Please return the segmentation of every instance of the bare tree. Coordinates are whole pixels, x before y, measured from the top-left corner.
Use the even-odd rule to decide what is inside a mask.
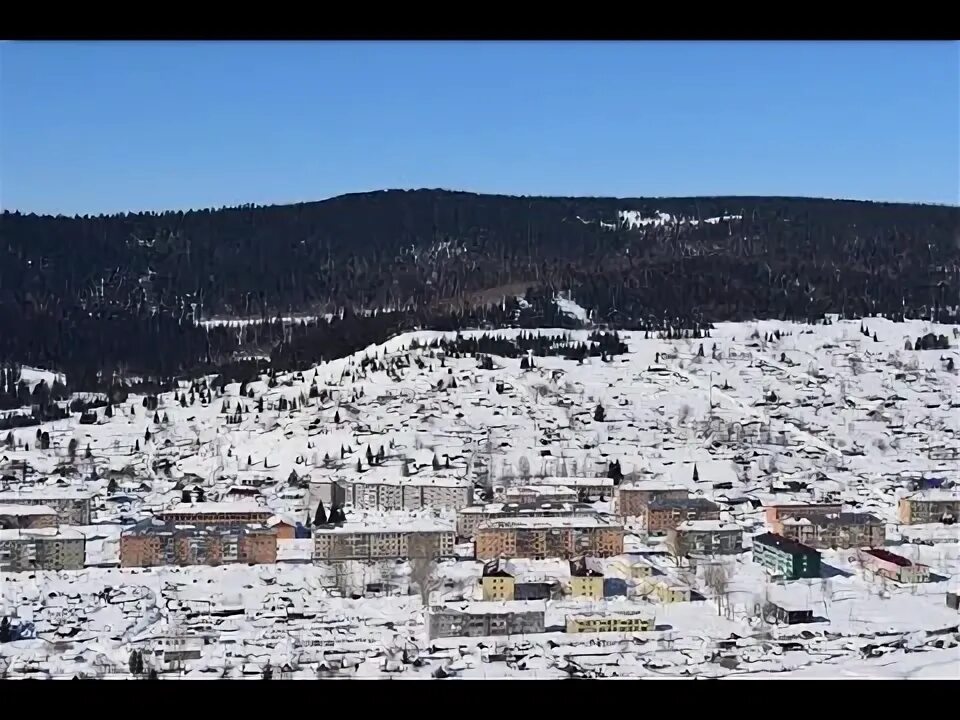
[[[681,565],[683,554],[682,544],[678,533],[671,531],[667,534],[664,546],[673,559],[678,568]]]
[[[428,606],[431,592],[439,587],[440,583],[435,574],[437,565],[436,558],[437,540],[435,536],[424,533],[411,533],[407,540],[407,553],[411,570],[410,577],[411,582],[417,585],[423,605]]]
[[[518,460],[518,471],[521,477],[525,479],[529,477],[530,473],[530,465],[528,460],[525,456],[521,456]]]
[[[691,412],[691,407],[687,404],[683,404],[680,409],[678,415],[678,424],[682,424],[685,423]]]
[[[728,572],[725,566],[721,564],[709,564],[704,571],[704,581],[706,586],[713,592],[717,602],[718,614],[722,613],[723,602],[726,594],[729,580]]]

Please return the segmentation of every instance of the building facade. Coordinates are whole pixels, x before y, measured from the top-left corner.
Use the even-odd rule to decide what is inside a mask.
[[[459,537],[468,538],[473,537],[482,523],[503,518],[516,517],[571,517],[592,516],[597,514],[593,507],[584,503],[563,503],[539,502],[537,503],[492,503],[462,508],[457,514],[457,533]]]
[[[543,601],[507,601],[496,603],[471,603],[431,607],[429,611],[427,625],[430,639],[452,637],[474,637],[497,636],[543,633],[545,629],[545,607]]]
[[[0,529],[34,529],[52,527],[57,527],[59,523],[56,511],[48,506],[44,505],[0,505]]]
[[[790,517],[802,518],[817,515],[839,514],[842,510],[842,503],[821,503],[785,504],[773,504],[765,507],[764,512],[767,523],[772,523],[783,518]]]
[[[603,598],[604,577],[602,573],[588,566],[586,558],[578,558],[569,562],[571,596],[599,600]]]
[[[557,518],[508,518],[487,522],[480,525],[475,534],[476,557],[480,560],[489,560],[499,558],[526,558],[535,559],[558,558],[571,558],[583,555],[598,557],[609,557],[621,554],[623,549],[624,530],[622,526],[600,517],[561,517]]]
[[[885,525],[880,519],[868,513],[841,513],[834,515],[811,515],[801,518],[785,517],[771,523],[771,528],[774,533],[815,548],[850,548],[883,546],[885,539]]]
[[[654,629],[653,620],[648,615],[637,613],[612,613],[608,614],[579,614],[566,616],[566,633],[575,633],[616,632],[622,633],[645,632]]]
[[[753,538],[752,554],[754,561],[761,565],[771,574],[790,580],[802,578],[819,578],[821,573],[821,555],[816,549],[774,533],[764,533]]]
[[[667,544],[673,554],[680,557],[686,557],[692,553],[714,555],[738,554],[743,551],[743,534],[741,528],[734,523],[726,523],[716,520],[705,520],[701,521],[686,521],[667,531]]]
[[[484,565],[483,572],[481,579],[482,595],[484,601],[506,601],[515,599],[515,579],[513,575],[501,567],[499,561],[490,561]]]
[[[954,491],[937,489],[921,491],[900,499],[898,507],[898,519],[901,524],[910,524],[938,523],[947,520],[955,521],[960,518],[960,493]]]
[[[83,534],[71,528],[16,529],[0,530],[0,571],[9,572],[21,572],[39,570],[78,570],[83,568],[85,563],[85,538]]]
[[[622,517],[640,517],[644,515],[646,507],[650,501],[661,499],[682,499],[688,497],[689,493],[686,488],[665,486],[661,484],[640,481],[636,483],[628,483],[622,484],[616,489],[615,498],[615,513]]]
[[[864,569],[875,574],[903,583],[918,583],[927,582],[930,578],[930,568],[925,565],[913,562],[906,558],[883,549],[862,549],[858,551],[858,557]]]
[[[28,492],[6,491],[0,493],[0,505],[15,505],[46,506],[53,509],[56,513],[59,524],[70,525],[89,525],[91,521],[91,508],[92,494],[74,491],[60,491],[39,490]]]
[[[277,535],[275,531],[262,525],[251,525],[238,527],[186,526],[150,519],[137,524],[121,533],[120,544],[120,567],[153,567],[169,565],[216,565],[237,563],[258,564],[274,564],[277,558]]]
[[[411,551],[418,555],[424,553],[436,559],[454,556],[455,532],[451,524],[424,520],[406,525],[370,525],[360,522],[348,523],[338,526],[318,527],[314,529],[314,559],[319,560],[359,560],[402,559],[410,557]]]
[[[460,478],[429,477],[373,478],[362,477],[343,484],[347,502],[351,502],[358,509],[391,511],[402,510],[417,510],[427,507],[457,510],[469,506],[473,500],[473,485],[468,479]]]
[[[238,501],[232,502],[181,503],[171,508],[159,512],[155,515],[161,522],[208,527],[237,527],[253,524],[266,524],[274,514],[269,508],[255,503]]]
[[[720,520],[720,507],[714,503],[701,497],[675,498],[663,498],[651,501],[645,505],[640,519],[648,534],[663,534],[683,522],[689,521],[714,520]]]

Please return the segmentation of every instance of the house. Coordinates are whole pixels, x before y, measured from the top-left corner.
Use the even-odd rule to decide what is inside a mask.
[[[645,632],[654,629],[653,620],[647,613],[639,611],[635,613],[622,612],[606,613],[574,614],[566,616],[566,633],[572,633],[616,632],[623,633]]]
[[[278,540],[296,539],[297,535],[297,527],[298,523],[286,516],[278,515],[274,515],[267,521],[266,526],[274,530]]]
[[[653,598],[664,604],[679,602],[690,602],[692,598],[692,589],[687,585],[671,577],[662,575],[645,578],[640,584],[641,591],[645,596]]]
[[[685,521],[698,520],[720,520],[720,509],[718,505],[702,497],[689,497],[687,498],[662,498],[650,501],[645,507],[641,516],[641,522],[649,534],[661,534]]]
[[[901,524],[916,524],[946,522],[955,522],[960,516],[960,492],[952,490],[932,489],[917,492],[900,499],[898,507],[898,519]]]
[[[569,561],[571,596],[576,597],[585,597],[600,601],[603,597],[603,574],[589,566],[586,558],[582,557]]]
[[[231,527],[182,525],[153,518],[149,518],[123,531],[120,537],[120,567],[153,567],[167,565],[217,565],[235,563],[262,564],[274,564],[277,558],[277,534],[274,529],[255,524]]]
[[[502,601],[515,599],[515,580],[513,575],[506,571],[498,560],[493,560],[484,564],[481,580],[483,601]]]
[[[790,625],[795,624],[808,623],[813,621],[813,613],[811,609],[785,601],[779,601],[777,602],[766,602],[763,607],[763,614],[764,618],[767,622]]]
[[[57,512],[51,507],[44,505],[12,505],[0,505],[0,529],[34,529],[46,527],[55,527],[59,524]]]
[[[427,614],[428,638],[501,636],[540,633],[545,632],[545,604],[541,601],[504,601],[497,602],[450,604],[431,607]]]
[[[716,520],[694,520],[683,522],[667,530],[667,546],[675,556],[685,557],[693,553],[713,555],[740,554],[743,550],[743,534],[741,529],[736,523],[727,523]]]
[[[812,515],[822,515],[839,514],[842,510],[842,503],[814,503],[782,503],[772,504],[764,508],[766,523],[773,523],[786,517],[793,517],[797,518],[808,517]]]
[[[915,563],[906,558],[881,548],[877,549],[862,549],[858,551],[858,557],[864,569],[886,578],[904,583],[918,583],[927,582],[930,577],[930,569],[926,565]]]
[[[610,570],[622,576],[627,579],[636,580],[646,578],[652,575],[653,571],[653,567],[649,564],[641,560],[636,556],[623,555],[610,560],[608,566]]]
[[[85,563],[85,536],[76,529],[68,527],[43,527],[34,529],[10,529],[0,530],[0,571],[9,572],[18,572],[40,570],[78,570],[83,568]]]
[[[802,578],[819,578],[821,573],[821,557],[819,552],[813,548],[786,537],[773,533],[764,533],[753,538],[752,556],[754,561],[763,566],[770,574],[790,580]]]
[[[662,480],[651,479],[647,480],[624,483],[617,487],[615,495],[615,513],[622,517],[638,517],[642,516],[648,503],[654,500],[663,499],[682,499],[687,498],[689,494],[686,488],[673,485]]]
[[[773,533],[795,540],[811,547],[822,548],[850,548],[883,546],[885,538],[885,525],[880,519],[870,513],[840,513],[831,515],[814,514],[802,517],[784,517],[771,523]]]
[[[600,516],[550,517],[531,518],[523,517],[503,518],[482,523],[475,534],[476,557],[482,561],[502,557],[539,559],[550,558],[569,558],[581,555],[590,555],[596,557],[608,557],[621,554],[623,550],[624,529],[621,525]]]

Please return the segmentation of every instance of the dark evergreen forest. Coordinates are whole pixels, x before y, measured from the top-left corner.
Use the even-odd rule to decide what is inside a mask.
[[[944,322],[960,321],[960,208],[793,198],[740,197],[640,199],[513,197],[433,190],[372,192],[295,205],[87,217],[49,217],[5,212],[0,219],[0,365],[21,363],[65,371],[70,389],[103,389],[119,374],[154,379],[161,385],[176,376],[222,371],[237,376],[254,373],[256,362],[241,359],[249,355],[269,356],[274,368],[288,369],[336,357],[412,328],[577,327],[579,322],[558,310],[553,297],[564,291],[590,312],[596,326],[700,336],[715,321],[759,318],[815,320],[832,311],[847,317],[921,317]],[[618,215],[621,210],[639,211],[646,218],[661,212],[696,222],[635,225]],[[241,317],[259,321],[240,328],[202,326],[196,321],[213,317]],[[293,324],[279,319],[291,314],[321,317]]]

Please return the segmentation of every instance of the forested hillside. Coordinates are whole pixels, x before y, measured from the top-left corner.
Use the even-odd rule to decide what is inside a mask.
[[[158,378],[222,365],[239,352],[256,351],[286,365],[316,361],[413,326],[458,327],[481,324],[559,325],[572,323],[551,301],[564,290],[599,323],[624,328],[699,328],[716,321],[760,317],[810,319],[831,311],[854,317],[873,313],[957,322],[960,289],[960,208],[788,198],[702,198],[636,199],[507,197],[432,190],[352,194],[321,202],[281,206],[67,218],[4,213],[0,222],[0,360],[64,369],[72,387],[88,386],[118,370]],[[244,328],[197,325],[211,316],[261,320]],[[337,318],[297,324],[264,321],[293,314]]]

